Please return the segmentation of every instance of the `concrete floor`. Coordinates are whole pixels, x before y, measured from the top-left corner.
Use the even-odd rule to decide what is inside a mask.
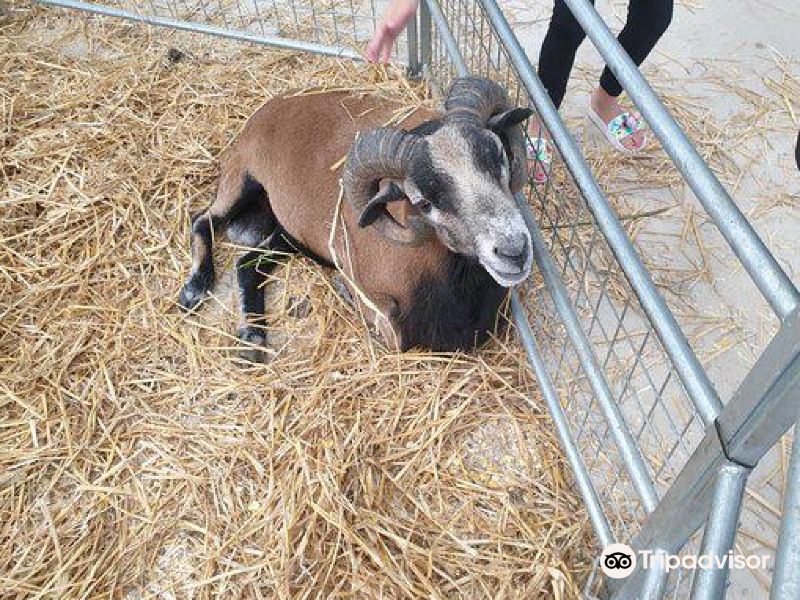
[[[678,1],[673,24],[643,68],[647,77],[675,109],[676,116],[703,150],[709,152],[718,175],[793,280],[800,284],[800,177],[794,162],[794,148],[800,116],[800,97],[782,99],[764,80],[800,79],[800,4],[789,0]],[[686,186],[624,193],[612,188],[606,191],[618,206],[640,206],[645,195],[649,206],[675,206],[666,213],[648,221],[639,229],[636,240],[646,262],[657,274],[657,282],[668,289],[680,289],[681,303],[666,295],[724,402],[729,399],[776,330],[779,323]],[[743,553],[766,553],[777,538],[778,521],[773,509],[780,507],[783,466],[788,454],[788,441],[766,456],[752,476],[737,543]],[[604,63],[589,41],[581,47],[562,111],[569,123],[578,125],[591,88]],[[515,0],[504,4],[510,19],[535,65],[552,2],[532,3]],[[733,573],[729,599],[767,598],[768,593],[758,574],[741,571]],[[597,8],[614,30],[620,29],[627,3],[599,1]],[[669,280],[677,266],[700,265],[699,276],[689,283]],[[714,334],[700,335],[704,322],[707,329],[710,316],[719,323]],[[680,237],[688,222],[698,234]],[[729,155],[727,162],[712,148],[712,142]],[[704,123],[688,122],[686,115],[696,118],[699,113]],[[588,155],[598,151],[583,139]],[[685,114],[681,109],[682,101],[693,108]]]

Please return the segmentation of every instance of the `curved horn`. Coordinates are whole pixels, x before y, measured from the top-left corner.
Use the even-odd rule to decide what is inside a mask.
[[[445,119],[452,122],[464,121],[471,122],[477,125],[485,126],[490,117],[509,109],[514,108],[510,101],[506,92],[502,87],[489,79],[478,77],[462,77],[454,80],[445,102]]]
[[[379,184],[382,179],[404,180],[417,148],[418,140],[413,136],[401,130],[389,128],[379,128],[360,135],[349,151],[346,161],[343,176],[344,192],[360,221],[371,201],[379,191]],[[367,220],[375,227],[381,235],[397,243],[406,244],[417,244],[429,234],[431,228],[417,217],[410,217],[408,227],[403,226],[394,219],[384,206],[378,215]]]
[[[516,108],[511,102],[505,89],[498,84],[488,79],[479,77],[463,77],[454,80],[445,103],[445,121],[471,124],[485,128],[491,117]],[[500,136],[509,155],[511,177],[510,185],[511,191],[515,193],[521,190],[527,181],[525,138],[521,126],[515,126],[496,133]]]

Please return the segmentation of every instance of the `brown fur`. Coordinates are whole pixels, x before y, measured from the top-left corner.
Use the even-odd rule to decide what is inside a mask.
[[[251,117],[235,144],[224,157],[217,197],[209,212],[212,217],[223,219],[239,197],[243,179],[247,173],[267,190],[270,206],[277,220],[290,234],[318,256],[334,263],[329,247],[330,230],[339,197],[340,168],[332,172],[331,167],[343,158],[359,132],[384,125],[400,106],[374,96],[336,91],[271,99]],[[358,228],[358,217],[344,198],[339,211],[346,227],[350,251],[347,256],[339,224],[336,247],[339,262],[373,303],[387,316],[410,308],[413,292],[423,278],[436,278],[448,251],[436,237],[412,247],[395,244],[378,235],[373,228]],[[430,110],[416,110],[401,126],[407,129],[440,115]],[[402,221],[411,208],[406,202],[391,211]],[[403,343],[384,330],[383,334],[388,344]]]

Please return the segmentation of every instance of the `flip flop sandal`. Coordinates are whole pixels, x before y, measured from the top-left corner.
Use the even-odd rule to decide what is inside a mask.
[[[617,150],[625,154],[631,155],[640,152],[646,147],[647,141],[646,135],[643,137],[641,145],[637,148],[626,148],[621,141],[646,127],[640,115],[628,112],[624,112],[619,115],[606,124],[600,116],[590,107],[587,113],[588,118],[600,130],[611,145]]]
[[[545,183],[549,178],[552,165],[552,157],[551,142],[545,138],[540,137],[534,138],[526,138],[526,153],[529,166],[530,176],[535,183]],[[541,169],[537,174],[535,166],[540,165]],[[533,162],[533,166],[529,165]]]

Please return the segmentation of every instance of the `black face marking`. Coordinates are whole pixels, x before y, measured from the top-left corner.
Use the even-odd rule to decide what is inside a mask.
[[[484,130],[472,127],[462,129],[463,135],[468,144],[477,169],[488,174],[499,182],[501,175],[501,169],[503,162],[503,157],[494,139]]]
[[[453,202],[455,190],[455,182],[448,174],[434,168],[429,151],[427,149],[418,155],[415,165],[412,170],[412,180],[424,198],[436,208],[444,212],[454,213],[456,208]]]

